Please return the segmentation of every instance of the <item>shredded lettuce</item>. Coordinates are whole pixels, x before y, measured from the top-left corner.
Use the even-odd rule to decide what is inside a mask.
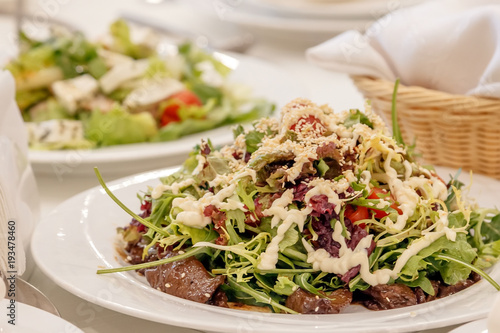
[[[157,133],[156,121],[149,112],[143,112],[135,114],[131,114],[119,107],[116,107],[107,113],[103,113],[96,110],[93,111],[85,126],[85,134],[88,139],[94,142],[99,146],[107,146],[150,141]]]

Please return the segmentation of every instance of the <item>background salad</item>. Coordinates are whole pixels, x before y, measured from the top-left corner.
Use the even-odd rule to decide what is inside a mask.
[[[170,44],[161,55],[157,51],[159,37],[150,30],[144,31],[138,38],[122,19],[111,24],[109,34],[96,43],[90,42],[80,32],[54,31],[53,36],[44,41],[35,41],[21,34],[22,45],[19,56],[6,66],[16,80],[16,99],[28,127],[31,149],[71,149],[90,148],[140,142],[174,140],[182,136],[229,124],[247,122],[272,113],[274,106],[265,100],[253,98],[248,88],[228,81],[231,70],[212,55],[188,43],[176,47]]]

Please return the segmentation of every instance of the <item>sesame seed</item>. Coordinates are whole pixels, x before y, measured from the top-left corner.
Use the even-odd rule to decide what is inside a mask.
[[[170,288],[172,286],[168,283],[166,283],[165,286],[166,288]]]
[[[182,272],[181,277],[184,278],[186,274],[184,272],[183,274]]]
[[[319,307],[318,305],[315,309],[315,312],[318,312],[319,308]]]
[[[205,293],[204,296],[206,296],[208,299],[211,295],[209,293]]]

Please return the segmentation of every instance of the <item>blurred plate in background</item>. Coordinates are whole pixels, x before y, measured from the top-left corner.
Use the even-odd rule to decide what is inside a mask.
[[[411,6],[422,2],[425,0],[406,0],[398,1],[376,0],[248,0],[253,6],[272,11],[279,15],[295,17],[327,18],[350,19],[362,19],[377,18],[397,9]]]
[[[144,143],[115,146],[89,150],[30,151],[30,160],[36,174],[51,174],[61,179],[65,176],[71,175],[94,174],[93,167],[97,166],[103,173],[112,172],[114,176],[123,175],[169,166],[182,163],[194,146],[200,143],[201,139],[209,138],[215,146],[229,143],[233,141],[232,126],[228,126],[187,136],[174,141],[154,143]],[[251,87],[254,96],[264,98],[276,104],[275,116],[279,115],[279,109],[292,99],[299,97],[308,97],[308,93],[300,81],[274,65],[248,56],[232,54],[226,58],[234,63],[235,68],[230,77],[230,81]]]
[[[409,6],[425,1],[423,0],[404,0],[395,2],[384,0],[319,1],[297,0],[243,0],[230,1],[182,0],[181,4],[189,6],[195,11],[245,28],[260,38],[290,39],[307,46],[311,46],[329,39],[347,30],[365,31],[370,25],[383,15],[400,8]]]

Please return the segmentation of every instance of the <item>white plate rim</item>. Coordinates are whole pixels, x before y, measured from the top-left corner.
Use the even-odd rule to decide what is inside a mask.
[[[321,18],[357,18],[372,19],[377,18],[399,8],[403,8],[423,2],[423,0],[405,0],[391,5],[385,0],[350,0],[352,1],[338,0],[329,2],[325,1],[286,0],[251,0],[250,3],[254,6],[273,11],[279,15],[293,15],[296,17],[302,17],[307,16]]]
[[[203,0],[184,0],[183,3],[195,10],[202,11],[225,21],[238,25],[255,28],[285,32],[294,32],[302,34],[307,34],[316,33],[333,37],[333,34],[352,29],[362,31],[369,27],[376,19],[375,17],[337,18],[328,20],[311,17],[297,17],[273,15],[272,11],[261,8],[252,3],[244,4],[240,1],[235,1],[235,5],[222,5],[220,9],[216,6],[212,6]]]
[[[15,326],[9,327],[9,323],[5,328],[7,332],[43,332],[41,331],[50,332],[62,332],[83,333],[83,331],[71,323],[62,318],[33,306],[19,302],[15,302],[16,310],[16,315]],[[5,309],[10,303],[10,299],[1,299],[0,304]]]
[[[467,333],[471,332],[480,333],[488,333],[487,324],[487,319],[484,318],[479,320],[473,321],[460,326],[456,328],[449,332],[450,333]]]
[[[92,197],[105,195],[103,189],[93,188],[68,199],[38,224],[32,239],[32,250],[34,258],[40,269],[57,284],[72,293],[91,302],[129,315],[163,323],[196,329],[232,332],[236,324],[245,329],[252,329],[256,318],[259,324],[257,332],[301,332],[306,326],[308,331],[327,332],[334,328],[339,332],[346,328],[350,332],[399,332],[440,327],[478,319],[486,316],[489,297],[493,288],[484,280],[462,292],[444,299],[408,308],[384,311],[381,316],[372,312],[363,312],[363,316],[369,319],[363,324],[359,319],[359,314],[353,313],[316,316],[262,315],[234,310],[221,309],[176,298],[156,291],[141,282],[131,273],[124,273],[95,277],[94,270],[98,264],[106,266],[115,260],[115,256],[103,258],[96,246],[100,246],[85,231],[89,226],[77,216],[71,220],[70,215],[76,216],[73,202],[80,203],[78,207],[83,214],[88,214]],[[60,264],[48,255],[46,239],[51,239],[51,244],[63,244],[62,251],[71,251],[71,244],[63,240],[72,233],[76,235],[79,242],[87,242],[87,246],[95,249],[86,249],[86,256],[79,259],[93,262],[93,267],[82,267],[68,262],[72,268],[70,276],[64,276],[57,271]],[[144,173],[110,182],[109,187],[121,194],[135,186],[141,188],[157,179],[172,172],[172,168]],[[169,306],[172,311],[176,312],[173,317],[147,311],[146,305],[152,302]],[[76,277],[72,276],[73,270],[83,268],[92,270],[86,278],[93,279],[96,285],[88,284],[87,279],[83,285]],[[484,176],[475,176],[475,183],[479,182],[483,185],[500,187],[500,182]],[[120,300],[141,297],[141,304],[120,304]],[[110,286],[120,286],[126,290],[126,295],[110,290]],[[496,265],[491,274],[500,281],[500,265]],[[460,312],[460,316],[450,316],[450,306]],[[102,295],[95,295],[95,288],[107,291]],[[479,300],[470,297],[480,294],[486,297]],[[214,317],[219,319],[208,322],[199,320]],[[133,293],[127,288],[132,285],[138,286]],[[355,322],[357,327],[344,326],[350,322]],[[65,227],[69,222],[76,231]],[[198,319],[192,321],[194,310]],[[466,306],[459,301],[467,300]],[[127,223],[128,219],[123,221],[122,226]],[[451,169],[439,169],[447,172]],[[154,300],[149,299],[154,294]],[[391,329],[386,327],[390,323]]]

